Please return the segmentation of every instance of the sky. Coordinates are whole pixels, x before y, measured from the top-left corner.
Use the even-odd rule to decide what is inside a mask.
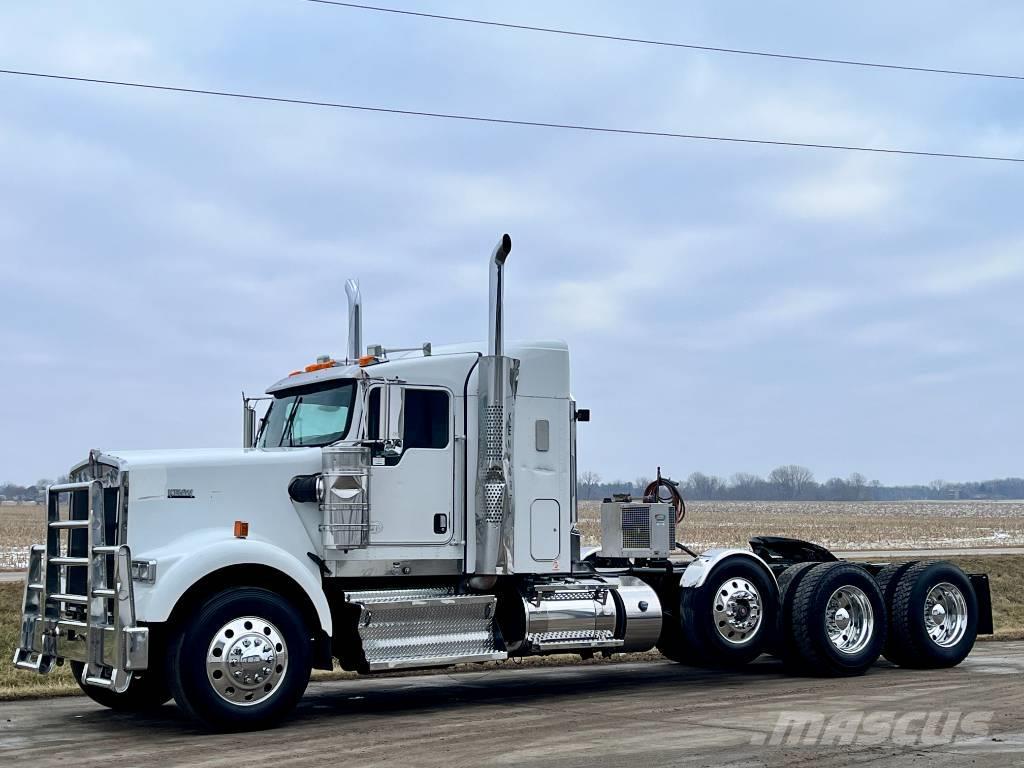
[[[447,121],[0,76],[0,479],[26,483],[65,472],[91,449],[233,446],[240,444],[240,391],[258,391],[322,353],[345,353],[345,278],[362,280],[365,342],[416,346],[485,337],[488,255],[502,231],[514,238],[505,288],[509,338],[565,338],[571,346],[574,396],[594,417],[580,428],[579,465],[609,479],[653,475],[765,473],[781,463],[805,464],[819,480],[856,471],[890,484],[1024,475],[1022,372],[1024,329],[1024,164],[934,159],[608,135]],[[599,41],[374,13],[292,0],[77,3],[5,3],[0,10],[0,68],[432,111],[753,138],[1024,156],[1024,82],[844,67]],[[1017,3],[800,3],[435,2],[399,0],[394,7],[697,44],[1024,75],[1024,5]]]

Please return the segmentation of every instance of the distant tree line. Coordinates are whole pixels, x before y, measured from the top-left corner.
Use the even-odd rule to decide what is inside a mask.
[[[887,486],[856,472],[845,478],[834,477],[819,483],[808,468],[797,465],[785,465],[776,468],[766,477],[748,473],[736,473],[727,479],[698,472],[691,473],[684,481],[678,478],[683,496],[691,500],[875,501],[928,500],[953,500],[960,499],[989,500],[1024,499],[1024,478],[1007,478],[978,482],[948,483],[938,479],[926,485]],[[640,477],[631,482],[623,480],[605,481],[596,472],[584,471],[578,475],[578,499],[600,500],[619,493],[641,494],[650,481],[648,477]]]
[[[833,477],[821,483],[816,481],[812,471],[799,465],[784,465],[772,470],[766,478],[751,473],[735,473],[729,480],[695,471],[679,485],[685,498],[696,500],[765,500],[848,501],[950,500],[987,500],[1024,499],[1024,478],[1006,478],[978,482],[948,483],[938,479],[926,485],[885,486],[856,472],[845,478]],[[630,482],[625,480],[603,481],[598,472],[584,471],[578,475],[577,493],[581,500],[600,500],[620,492],[639,496],[650,482],[651,478],[639,477]],[[41,479],[32,485],[24,486],[9,482],[0,484],[0,500],[21,503],[34,503],[44,501],[46,487],[55,482],[67,482],[66,475],[55,480]]]
[[[47,486],[56,483],[67,482],[67,476],[60,476],[57,480],[43,479],[37,480],[34,485],[24,486],[8,481],[0,485],[0,502],[9,501],[20,503],[40,503],[44,501]]]

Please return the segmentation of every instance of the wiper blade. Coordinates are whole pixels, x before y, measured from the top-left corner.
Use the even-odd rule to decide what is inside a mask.
[[[303,396],[296,397],[296,399],[286,422],[279,445],[279,447],[283,447],[286,436],[289,442],[289,447],[294,447],[292,434],[293,426],[296,414],[303,401]]]

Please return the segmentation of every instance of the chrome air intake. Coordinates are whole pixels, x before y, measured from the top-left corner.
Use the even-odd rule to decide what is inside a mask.
[[[322,448],[321,498],[322,522],[319,527],[325,550],[337,550],[362,549],[369,545],[370,519],[371,452],[369,448],[356,445],[333,445]]]
[[[478,369],[478,454],[475,502],[475,552],[474,575],[486,577],[504,573],[508,560],[507,554],[512,533],[511,467],[513,408],[518,362],[503,355],[503,267],[511,249],[511,238],[506,233],[494,249],[490,263],[490,286],[488,355],[481,358]],[[476,578],[472,585],[486,589],[494,579]]]

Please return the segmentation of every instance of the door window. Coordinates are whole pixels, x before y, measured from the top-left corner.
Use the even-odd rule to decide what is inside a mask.
[[[403,452],[412,449],[443,449],[448,447],[450,440],[450,398],[447,392],[442,390],[408,388],[404,389],[403,429]],[[381,440],[380,412],[382,387],[376,387],[371,390],[368,400],[367,429],[367,440]]]
[[[449,398],[447,392],[439,390],[411,389],[405,391],[403,446],[405,450],[416,448],[437,449],[447,448],[449,441]]]

